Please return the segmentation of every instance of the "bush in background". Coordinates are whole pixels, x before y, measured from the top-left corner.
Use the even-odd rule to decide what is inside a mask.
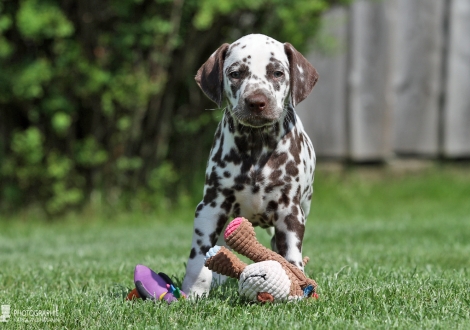
[[[15,210],[33,205],[40,206],[47,214],[54,215],[85,204],[95,192],[107,204],[135,208],[154,209],[191,187],[195,173],[201,173],[209,150],[216,123],[221,117],[221,111],[204,111],[215,107],[199,91],[193,79],[198,68],[219,45],[253,32],[265,33],[281,41],[290,41],[301,51],[318,29],[320,15],[335,3],[348,1],[308,0],[252,0],[248,1],[216,0],[103,0],[7,0],[0,3],[0,210]]]

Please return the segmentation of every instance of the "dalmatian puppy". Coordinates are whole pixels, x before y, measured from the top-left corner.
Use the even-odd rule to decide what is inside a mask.
[[[207,251],[216,244],[223,245],[223,238],[220,234],[229,220],[234,217],[245,217],[255,225],[263,228],[274,227],[274,233],[270,247],[303,271],[302,246],[306,219],[310,208],[315,160],[313,146],[294,110],[294,106],[306,98],[318,80],[318,74],[312,65],[290,43],[281,43],[265,35],[252,34],[241,38],[233,43],[221,45],[198,70],[195,80],[205,94],[220,107],[226,101],[223,117],[217,129],[207,165],[203,199],[196,208],[192,244],[182,290],[194,296],[200,296],[209,291],[212,280],[212,272],[204,266],[204,258]]]

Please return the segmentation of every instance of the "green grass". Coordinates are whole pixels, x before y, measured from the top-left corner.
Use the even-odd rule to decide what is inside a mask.
[[[133,303],[123,301],[121,293],[132,286],[133,267],[139,262],[173,276],[180,282],[184,274],[184,264],[189,253],[193,209],[183,210],[165,216],[124,214],[113,217],[82,215],[50,223],[19,218],[0,219],[0,305],[11,305],[11,320],[7,323],[0,323],[0,329],[43,329],[47,328],[90,329],[163,329],[167,328],[246,329],[342,328],[357,329],[393,328],[408,329],[470,329],[470,169],[454,167],[428,169],[421,173],[399,174],[392,171],[369,168],[347,171],[337,174],[317,173],[314,200],[304,243],[304,253],[312,259],[306,268],[307,274],[318,281],[321,299],[282,304],[264,305],[251,305],[239,300],[234,280],[212,291],[208,298],[197,302],[183,301],[170,305],[140,301]],[[54,310],[57,308],[56,322],[20,323],[13,311]],[[266,244],[269,238],[263,231],[257,231],[261,241]]]

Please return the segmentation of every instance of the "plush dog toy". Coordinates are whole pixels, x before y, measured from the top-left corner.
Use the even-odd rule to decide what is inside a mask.
[[[254,264],[247,265],[238,258],[235,254],[225,247],[215,246],[206,253],[205,266],[217,273],[234,278],[239,279],[239,293],[251,301],[266,302],[283,301],[311,297],[318,298],[316,292],[317,284],[314,280],[307,278],[303,272],[280,255],[266,248],[257,241],[253,226],[247,219],[240,217],[235,219],[227,226],[224,235],[227,245],[235,251],[255,262]],[[304,266],[308,261],[308,256],[304,260]]]

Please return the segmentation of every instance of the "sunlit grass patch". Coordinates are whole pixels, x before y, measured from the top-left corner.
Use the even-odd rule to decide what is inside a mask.
[[[470,176],[464,171],[445,168],[441,170],[432,169],[418,174],[395,175],[385,172],[380,176],[371,178],[353,170],[338,174],[317,173],[316,190],[305,236],[304,253],[312,259],[306,268],[307,274],[318,282],[320,299],[290,303],[267,305],[248,304],[238,297],[236,281],[232,280],[212,291],[207,298],[196,301],[180,301],[171,305],[146,301],[126,302],[122,297],[133,285],[132,278],[135,265],[141,263],[168,274],[181,284],[189,251],[192,231],[192,209],[161,215],[124,214],[114,218],[100,217],[85,221],[77,215],[62,222],[18,221],[7,219],[0,220],[0,305],[10,305],[12,315],[8,322],[0,324],[0,328],[26,328],[12,312],[32,310],[59,311],[53,322],[34,322],[26,324],[29,329],[60,328],[100,329],[149,328],[159,329],[172,328],[242,329],[277,328],[364,328],[456,328],[465,329],[470,327]],[[256,231],[263,244],[268,244],[270,238],[261,230]]]

